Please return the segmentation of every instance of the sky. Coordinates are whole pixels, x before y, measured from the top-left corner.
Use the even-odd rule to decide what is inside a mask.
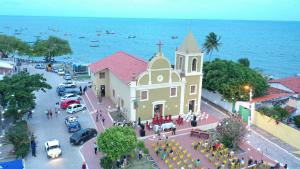
[[[130,18],[166,18],[189,19],[208,19],[241,20],[270,20],[293,21],[300,21],[300,0],[0,0],[0,15],[13,15],[36,16],[67,16],[90,17],[107,17]]]

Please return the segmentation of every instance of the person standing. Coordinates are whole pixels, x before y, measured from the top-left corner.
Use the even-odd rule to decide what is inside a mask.
[[[86,169],[86,164],[87,163],[83,162],[82,167],[82,169]]]
[[[34,139],[32,139],[31,142],[32,156],[36,157],[36,144]]]
[[[105,119],[103,116],[102,121],[102,122],[104,126]]]
[[[79,86],[80,93],[82,93],[82,88],[83,87]]]
[[[99,113],[97,109],[96,111],[96,122],[100,121],[99,120]]]
[[[53,116],[52,110],[50,108],[49,113],[50,119],[52,119],[52,114]]]
[[[176,126],[174,125],[172,129],[172,135],[175,135],[176,133]]]
[[[94,150],[95,156],[97,154],[97,150],[98,150],[96,142],[94,142]]]

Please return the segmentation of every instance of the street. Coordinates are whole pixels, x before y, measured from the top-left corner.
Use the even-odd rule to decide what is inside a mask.
[[[28,120],[30,131],[34,133],[37,143],[37,157],[33,157],[30,152],[26,158],[26,169],[72,169],[81,168],[83,161],[81,154],[79,150],[81,146],[74,146],[69,143],[69,138],[72,134],[68,132],[64,122],[64,119],[67,115],[67,112],[61,111],[57,118],[54,113],[52,119],[48,120],[45,111],[50,108],[54,111],[55,103],[59,101],[59,97],[56,93],[56,86],[65,80],[54,73],[36,69],[32,66],[28,66],[28,71],[31,73],[43,73],[48,83],[52,86],[52,90],[47,90],[46,93],[40,91],[36,93],[36,107],[33,114],[33,118]],[[52,139],[58,139],[60,143],[62,151],[62,156],[56,159],[48,159],[45,151],[44,144],[47,141]],[[83,111],[76,114],[79,118],[82,128],[94,128],[92,120],[89,115],[87,111]]]

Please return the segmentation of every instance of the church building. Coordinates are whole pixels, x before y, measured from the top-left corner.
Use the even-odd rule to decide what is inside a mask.
[[[195,37],[191,31],[180,46],[175,52],[175,64],[173,68],[169,60],[164,55],[161,48],[162,44],[159,42],[159,50],[156,55],[148,62],[139,57],[133,56],[122,51],[120,51],[114,54],[89,65],[89,69],[92,83],[92,88],[97,96],[105,97],[109,97],[121,110],[129,120],[136,121],[139,117],[143,121],[151,121],[155,114],[159,116],[171,116],[175,117],[181,114],[191,112],[199,112],[201,103],[202,81],[203,53],[200,49]]]

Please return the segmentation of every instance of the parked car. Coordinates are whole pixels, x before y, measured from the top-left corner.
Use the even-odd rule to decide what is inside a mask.
[[[66,81],[62,83],[59,84],[60,87],[71,88],[75,88],[76,86],[76,82],[74,81],[68,81],[70,80]]]
[[[61,102],[60,107],[61,109],[65,109],[70,105],[76,103],[76,104],[80,104],[80,101],[78,100],[64,100],[62,101]]]
[[[60,96],[63,96],[67,94],[73,94],[80,95],[82,94],[80,90],[77,88],[66,88],[62,86],[58,86],[56,90],[57,90],[57,94]]]
[[[66,73],[64,76],[64,79],[67,80],[72,80],[72,75],[70,73]]]
[[[65,73],[64,69],[58,69],[58,73],[57,71],[58,75],[62,75],[60,76],[65,75]]]
[[[81,97],[79,95],[75,94],[74,94],[70,93],[72,94],[67,94],[61,97],[61,101],[68,100],[81,100]]]
[[[55,139],[53,140],[47,141],[45,144],[45,148],[47,155],[48,158],[56,158],[62,155],[62,151],[60,147],[59,141]]]
[[[92,138],[97,136],[97,132],[96,129],[92,128],[85,128],[87,129],[82,129],[74,133],[70,138],[70,143],[74,145],[81,145],[85,142]]]
[[[81,128],[81,126],[78,120],[78,117],[76,116],[67,116],[65,119],[65,123],[68,129],[68,132],[72,133],[73,132],[79,131]]]
[[[36,67],[34,68],[39,69],[45,69],[47,67],[43,64],[40,64],[40,63],[34,66]]]
[[[66,112],[70,114],[73,114],[86,109],[85,105],[81,104],[75,104],[77,103],[73,104],[72,104],[67,107]]]

